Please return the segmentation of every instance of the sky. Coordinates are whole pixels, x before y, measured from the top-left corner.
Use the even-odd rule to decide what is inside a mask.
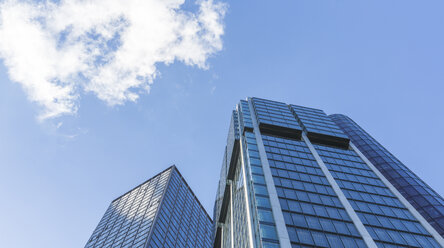
[[[48,3],[42,0],[36,3],[8,0],[0,2],[0,194],[0,243],[5,247],[75,248],[83,247],[111,201],[174,163],[210,214],[213,206],[231,112],[240,99],[253,96],[322,109],[328,114],[341,113],[352,118],[440,194],[444,196],[444,160],[442,156],[444,149],[444,42],[442,1],[358,1],[354,0],[296,1],[187,1],[133,0],[124,5],[118,0],[111,1],[105,6],[97,0],[86,5],[80,1]]]

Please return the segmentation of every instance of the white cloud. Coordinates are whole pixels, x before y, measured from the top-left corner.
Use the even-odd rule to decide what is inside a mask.
[[[39,104],[44,108],[39,118],[44,119],[77,112],[79,95],[84,92],[92,92],[100,99],[111,105],[123,104],[127,101],[135,101],[142,92],[149,92],[150,86],[158,74],[156,65],[160,63],[170,64],[178,60],[188,65],[206,69],[208,57],[222,49],[223,21],[226,7],[224,3],[202,0],[197,2],[198,10],[194,12],[183,8],[184,0],[90,0],[32,1],[6,0],[0,4],[0,54],[12,80],[21,84],[31,100]]]

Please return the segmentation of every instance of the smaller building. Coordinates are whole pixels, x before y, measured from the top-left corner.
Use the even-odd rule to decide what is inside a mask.
[[[114,200],[110,205],[84,248],[140,248],[173,247],[206,248],[212,246],[212,221],[207,213],[175,166],[172,166]]]

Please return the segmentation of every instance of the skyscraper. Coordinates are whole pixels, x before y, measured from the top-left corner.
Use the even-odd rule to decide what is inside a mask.
[[[331,118],[321,110],[255,98],[240,101],[232,115],[213,214],[214,224],[214,247],[261,247],[265,248],[294,247],[444,247],[444,240],[438,232],[411,203],[399,192],[394,182],[390,182],[371,162],[372,156],[363,149],[359,150],[355,145],[360,145],[354,135],[341,125],[338,127],[333,120],[339,123],[338,118]],[[406,186],[399,181],[399,185]]]
[[[112,202],[88,241],[85,248],[134,248],[169,247],[206,248],[211,247],[212,241],[212,221],[175,166],[172,166],[164,171],[119,197]]]

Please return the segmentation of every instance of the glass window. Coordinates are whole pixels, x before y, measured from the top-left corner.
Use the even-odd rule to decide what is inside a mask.
[[[323,230],[329,232],[336,232],[336,231],[331,220],[325,219],[321,219],[323,218],[319,219],[319,221],[321,225]]]
[[[304,216],[300,214],[291,214],[292,220],[293,220],[293,224],[300,227],[307,227],[307,224]]]
[[[288,205],[287,200],[279,198],[280,205],[283,211],[284,210],[289,210],[289,206]]]
[[[290,240],[290,241],[295,242],[299,242],[299,239],[296,233],[296,232],[295,228],[287,227],[288,232]]]
[[[268,196],[268,192],[266,186],[262,185],[255,184],[253,185],[254,189],[254,192],[257,194],[265,195]]]
[[[280,248],[279,244],[275,243],[267,242],[262,242],[262,247],[265,248]]]
[[[300,203],[302,210],[304,214],[308,214],[315,215],[315,213],[311,204],[305,203],[301,202],[303,203]]]
[[[283,216],[286,224],[293,225],[293,221],[291,215],[291,213],[285,211],[281,212],[283,213]]]
[[[313,232],[315,231],[311,232],[313,238],[316,246],[323,247],[327,247],[329,246],[325,234],[318,232]]]
[[[277,240],[276,228],[274,226],[263,224],[261,224],[260,227],[261,237],[264,238],[269,239],[273,239]]]
[[[407,243],[408,245],[415,246],[419,246],[418,242],[416,240],[411,234],[405,233],[400,233],[403,238]]]
[[[350,235],[349,231],[345,223],[340,221],[333,221],[333,224],[338,233],[349,235]]]
[[[338,236],[331,234],[326,234],[328,242],[329,242],[330,246],[331,247],[340,248],[344,247],[344,246],[341,240]]]
[[[311,216],[305,216],[305,218],[307,222],[309,228],[318,230],[322,230],[321,226],[318,220],[318,218]]]
[[[313,207],[316,213],[316,215],[324,217],[328,217],[327,211],[326,211],[325,207],[316,205],[313,206]]]
[[[286,197],[290,199],[297,199],[296,196],[295,191],[293,190],[288,189],[284,189],[285,197]]]
[[[406,245],[408,244],[406,242],[397,231],[387,230],[387,232],[390,236],[392,240],[396,243]]]
[[[252,165],[251,168],[252,173],[254,173],[258,174],[263,175],[262,169],[261,167]]]
[[[297,229],[296,232],[297,230],[298,237],[300,241],[300,243],[312,245],[316,245],[315,244],[311,235],[309,231],[304,229]]]
[[[288,206],[289,210],[296,212],[302,212],[302,209],[300,203],[296,202],[297,201],[288,200],[287,203],[288,201]]]
[[[252,176],[253,180],[253,182],[263,184],[265,184],[265,180],[264,176],[257,175],[253,174]]]
[[[344,245],[344,246],[348,248],[349,247],[356,247],[357,245],[355,241],[355,239],[348,237],[342,236],[341,238],[342,242]]]
[[[374,228],[374,230],[379,238],[380,240],[388,242],[392,242],[392,240],[386,231],[386,230],[381,229],[377,228]]]
[[[309,193],[308,195],[311,202],[318,203],[318,204],[322,204],[322,202],[319,195],[317,194]]]
[[[326,207],[327,213],[328,211],[328,215],[330,218],[337,219],[341,219],[341,217],[337,209],[335,208]]]
[[[256,198],[256,202],[258,207],[271,208],[271,205],[269,199],[266,197],[258,196],[254,197]]]
[[[274,221],[273,217],[272,212],[268,210],[258,209],[258,212],[259,220],[262,221],[273,223],[274,223]]]

